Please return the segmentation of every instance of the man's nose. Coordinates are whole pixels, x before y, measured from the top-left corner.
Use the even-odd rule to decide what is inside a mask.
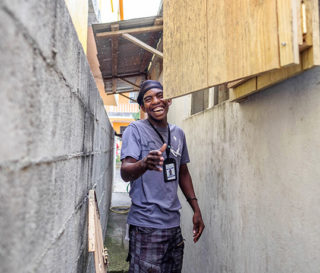
[[[152,103],[154,104],[160,102],[161,100],[156,96],[155,95],[152,99]]]

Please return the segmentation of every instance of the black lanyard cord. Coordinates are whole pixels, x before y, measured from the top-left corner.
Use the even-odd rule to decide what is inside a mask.
[[[171,145],[170,147],[171,140],[171,137],[169,123],[168,125],[168,141],[166,151],[167,158],[169,158],[170,152]],[[148,120],[149,123],[154,130],[158,135],[163,143],[165,144],[165,142],[162,136],[159,131],[155,128],[153,124]]]

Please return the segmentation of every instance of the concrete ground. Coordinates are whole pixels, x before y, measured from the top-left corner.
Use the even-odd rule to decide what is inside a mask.
[[[111,205],[111,209],[114,210],[109,212],[109,217],[106,236],[105,241],[107,247],[109,251],[110,265],[109,263],[108,273],[113,273],[128,272],[128,264],[126,260],[128,252],[128,240],[126,240],[126,225],[127,213],[123,210],[117,210],[116,207],[123,206],[131,206],[131,200],[126,190],[128,184],[121,179],[120,174],[120,167],[118,164],[116,167],[114,182],[113,185],[113,189]],[[117,213],[113,211],[115,211],[119,212]]]

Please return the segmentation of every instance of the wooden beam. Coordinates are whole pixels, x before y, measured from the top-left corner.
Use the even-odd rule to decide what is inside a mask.
[[[111,43],[112,51],[112,75],[113,77],[117,75],[118,67],[118,36],[113,36],[112,39]],[[116,92],[117,86],[117,79],[113,78],[112,81],[112,88],[113,92]],[[111,27],[112,31],[117,31],[119,28],[119,24],[112,24]]]
[[[117,78],[132,77],[145,76],[146,79],[146,73],[142,72],[139,72],[137,73],[121,74],[122,75],[108,76],[102,78],[105,80],[111,80],[113,78]]]
[[[153,26],[147,27],[137,28],[121,30],[105,32],[97,33],[96,36],[98,38],[102,37],[104,38],[121,35],[125,33],[135,34],[149,32],[155,32],[164,30],[162,25],[156,25],[158,26]]]
[[[147,70],[150,63],[150,53],[145,51],[141,62],[139,71],[141,72],[146,70],[147,67]],[[158,33],[152,33],[150,36],[148,43],[148,44],[152,44],[155,40],[159,41],[159,35]],[[162,25],[163,23],[163,19],[161,16],[160,18],[156,18],[154,22],[154,25]],[[160,51],[160,52],[163,51],[162,46],[160,49],[158,44],[157,42],[156,47],[156,49]],[[162,39],[161,40],[161,46],[162,44]],[[161,34],[160,38],[162,38],[162,36]],[[161,60],[162,62],[162,59]]]
[[[154,20],[154,25],[163,25],[163,18],[161,17],[159,17]]]
[[[135,102],[136,104],[137,102],[137,101],[121,93],[117,93],[120,95],[130,100]]]
[[[124,78],[120,77],[119,79],[120,79],[125,82],[133,86],[134,87],[140,88],[140,86]]]
[[[137,89],[134,88],[135,91],[140,91],[141,81],[142,83],[142,77],[141,76],[137,77],[136,78],[136,82],[134,83],[140,87]]]
[[[141,47],[146,50],[159,57],[163,58],[163,53],[153,48],[147,44],[138,39],[127,33],[123,33],[125,34],[122,34],[122,37]]]
[[[111,95],[120,94],[133,92],[137,92],[140,90],[132,89],[128,89],[130,90],[121,91],[117,91],[113,93],[114,92],[106,92],[107,97],[108,96]]]

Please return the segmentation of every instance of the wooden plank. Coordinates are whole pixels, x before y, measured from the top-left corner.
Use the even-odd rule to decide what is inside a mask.
[[[278,30],[276,6],[276,0],[260,1],[251,0],[233,1],[224,1],[208,0],[207,6],[208,34],[208,85],[212,86],[232,81],[250,76],[274,69],[280,67],[278,40]]]
[[[163,25],[163,18],[161,17],[159,17],[155,19],[154,24],[155,25]]]
[[[237,101],[257,91],[256,84],[257,84],[256,77],[252,78],[241,85],[234,88],[229,89],[229,100],[232,101]]]
[[[103,252],[104,248],[104,244],[103,235],[102,231],[98,206],[96,199],[95,191],[90,189],[89,194],[89,211],[88,240],[91,239],[88,242],[89,248],[89,252],[94,252],[95,268],[96,273],[106,273],[107,269],[107,263],[105,263]],[[94,238],[91,238],[93,234]]]
[[[94,191],[92,190],[89,191],[88,212],[88,251],[91,252],[95,251],[96,247],[95,236],[95,200]]]
[[[140,66],[139,72],[140,71],[145,71],[147,67],[150,63],[150,53],[145,51],[141,61]],[[150,36],[148,44],[152,44],[158,38],[157,35],[156,37],[157,33],[152,33]],[[160,18],[156,18],[154,22],[154,25],[163,25],[163,19],[162,17]],[[160,52],[163,51],[162,46],[161,48],[162,42],[162,38],[159,44],[158,43],[156,49],[160,51]],[[162,57],[161,60],[160,58],[161,62],[162,62]]]
[[[121,93],[117,93],[120,95],[136,103],[138,102],[134,99],[130,98],[130,97],[125,95]]]
[[[123,77],[121,78],[126,77],[124,78],[131,77],[135,77],[142,76],[146,77],[146,73],[142,72],[137,72],[139,73],[131,73],[116,75],[114,77],[110,76],[106,76],[102,79],[107,80],[109,80],[113,78],[118,78]]]
[[[166,98],[179,96],[208,87],[207,66],[207,39],[206,0],[163,0],[164,22],[163,42],[164,48],[163,73],[163,77],[164,95]]]
[[[119,79],[125,82],[134,87],[140,88],[140,86],[124,78],[120,77]]]
[[[302,54],[302,60],[303,70],[309,69],[316,65],[320,65],[320,52],[319,29],[319,5],[318,0],[304,0],[305,5],[306,9],[306,21],[307,27],[306,25],[307,32],[305,36],[305,41],[307,45],[313,46],[306,50]]]
[[[301,0],[277,0],[278,27],[279,39],[280,64],[281,68],[282,67],[293,64],[299,64],[299,53],[298,36],[297,1]]]
[[[273,85],[289,78],[302,72],[302,65],[300,64],[296,64],[298,65],[295,65],[283,68],[268,72],[258,76],[257,79],[257,90],[261,90],[262,89]]]
[[[303,43],[303,31],[302,8],[301,0],[297,0],[296,3],[297,22],[298,39],[298,43],[300,47]]]
[[[227,88],[234,88],[238,86],[251,79],[252,78],[254,77],[248,77],[250,78],[246,78],[238,80],[231,82],[230,82],[227,84]]]
[[[116,76],[118,71],[118,36],[113,36],[111,41],[112,53],[112,77]],[[115,93],[117,88],[117,80],[113,78],[112,81],[112,89],[113,93]],[[114,24],[110,26],[112,30],[115,31],[119,29],[119,24]]]
[[[238,101],[250,95],[280,82],[296,75],[302,72],[302,64],[294,65],[278,69],[264,73],[236,87],[231,89],[229,94],[230,98],[230,101]]]
[[[153,48],[147,44],[131,35],[127,33],[123,33],[125,34],[122,34],[122,37],[137,45],[153,54],[154,54],[159,57],[163,58],[163,53],[154,48]]]
[[[158,26],[154,26],[146,27],[136,28],[121,30],[105,32],[98,33],[97,32],[96,37],[100,38],[101,37],[107,38],[106,37],[118,36],[121,35],[125,33],[132,34],[136,34],[148,32],[156,32],[164,30],[162,25],[156,25]]]

